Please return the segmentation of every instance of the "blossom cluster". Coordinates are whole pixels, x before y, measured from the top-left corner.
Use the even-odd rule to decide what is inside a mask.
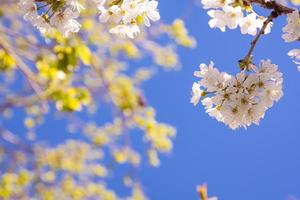
[[[64,35],[66,37],[68,37],[70,33],[79,32],[81,25],[76,19],[84,8],[77,0],[57,0],[53,1],[39,0],[20,0],[19,5],[21,11],[24,15],[24,20],[31,22],[33,26],[34,26],[43,34],[51,32],[52,28],[54,28]]]
[[[212,62],[207,66],[206,64],[200,64],[200,71],[197,71],[193,74],[201,80],[193,84],[192,92],[193,94],[191,101],[195,106],[198,102],[202,96],[203,98],[201,102],[205,107],[207,113],[212,117],[224,123],[233,129],[250,126],[253,123],[258,125],[261,118],[263,118],[265,113],[268,108],[272,107],[273,103],[278,100],[283,96],[282,87],[283,80],[282,75],[278,70],[277,65],[271,63],[270,60],[263,60],[259,67],[251,65],[252,72],[247,72],[244,70],[234,76],[218,70]]]
[[[132,39],[136,37],[140,32],[140,26],[143,25],[150,27],[152,21],[154,22],[160,20],[160,15],[157,8],[158,2],[154,0],[117,0],[113,1],[107,0],[94,0],[100,13],[99,20],[103,23],[107,23],[109,22],[113,24],[113,27],[110,29],[110,33],[118,35],[124,37],[126,36]]]
[[[262,27],[264,22],[266,18],[257,14],[248,6],[243,5],[243,3],[237,3],[233,0],[201,0],[204,9],[209,9],[208,14],[211,18],[208,25],[212,28],[218,28],[225,33],[226,27],[230,29],[235,29],[239,26],[242,34],[256,35],[258,29]],[[270,32],[272,23],[269,23],[264,33],[266,34]]]

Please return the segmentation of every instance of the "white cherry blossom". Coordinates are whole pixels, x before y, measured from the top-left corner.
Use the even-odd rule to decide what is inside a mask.
[[[226,14],[225,13],[226,26],[227,24],[228,28],[233,29],[237,28],[238,25],[243,17],[243,13],[241,9],[241,7],[237,6],[238,7],[225,6],[223,9]]]
[[[203,8],[205,9],[209,9],[207,13],[211,18],[208,23],[211,28],[219,28],[223,32],[225,32],[227,27],[230,29],[234,29],[239,26],[242,34],[256,35],[258,29],[262,28],[263,24],[266,19],[263,17],[256,14],[253,10],[249,13],[245,11],[245,8],[238,4],[234,6],[234,1],[208,0],[202,0]],[[272,22],[270,22],[265,29],[264,34],[268,34],[271,30]]]
[[[257,15],[256,13],[252,13],[248,15],[241,20],[240,27],[241,33],[244,34],[256,35],[257,33]]]
[[[193,95],[191,99],[191,103],[194,103],[192,104],[197,105],[202,95],[202,91],[203,92],[200,88],[200,85],[198,83],[194,83],[192,87],[192,95]]]
[[[213,18],[209,21],[209,26],[212,28],[218,28],[223,32],[227,31],[226,30],[226,26],[225,15],[224,11],[220,10],[210,10],[206,13],[211,17]]]
[[[110,33],[116,34],[123,37],[135,38],[140,32],[140,28],[143,24],[148,27],[151,26],[151,21],[154,22],[160,20],[160,15],[158,11],[158,2],[154,0],[124,0],[120,2],[109,4],[107,7],[106,1],[102,0],[94,0],[100,13],[99,21],[103,23],[112,23],[113,27],[110,29]]]
[[[78,18],[80,13],[84,8],[79,2],[78,0],[66,0],[60,7],[53,6],[56,2],[52,2],[40,1],[37,3],[44,3],[44,6],[38,7],[36,1],[32,0],[20,0],[19,6],[24,15],[24,20],[31,22],[33,26],[35,26],[42,34],[49,33],[54,29],[58,30],[63,36],[68,37],[72,33],[78,32],[81,26],[77,21],[76,18]],[[44,8],[45,6],[45,11],[40,9]],[[54,8],[55,7],[55,11]]]
[[[157,1],[146,1],[143,5],[143,14],[142,12],[143,19],[145,26],[149,27],[151,24],[150,20],[151,21],[155,21],[154,22],[159,20],[160,19],[160,15],[157,9],[158,3]]]
[[[201,0],[202,5],[203,3],[203,8],[206,9],[217,8],[221,8],[227,5],[228,5],[234,1],[232,0]]]
[[[50,20],[50,24],[53,26],[66,37],[68,37],[70,33],[70,32],[74,32],[74,33],[79,31],[81,26],[75,19],[74,21],[74,16],[78,15],[72,11],[71,8],[67,8],[64,12],[58,12],[53,15]]]
[[[202,64],[200,66],[200,71],[195,72],[196,77],[201,78],[198,82],[193,84],[191,103],[196,105],[201,97],[203,97],[202,103],[205,108],[207,113],[212,117],[234,129],[241,127],[246,127],[252,124],[259,124],[259,122],[264,116],[267,109],[273,106],[274,102],[278,101],[283,96],[282,89],[282,82],[283,84],[282,74],[278,71],[278,67],[269,60],[262,60],[259,67],[253,66],[253,72],[247,72],[243,70],[234,76],[221,72],[216,68],[212,62],[209,66]]]

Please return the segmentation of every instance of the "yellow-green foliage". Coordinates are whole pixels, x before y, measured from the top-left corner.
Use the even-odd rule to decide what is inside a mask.
[[[168,29],[170,34],[175,40],[178,44],[187,47],[195,47],[196,43],[196,40],[192,37],[188,35],[188,32],[185,26],[184,21],[180,19],[176,19],[171,26],[167,26],[167,30]]]
[[[142,85],[144,81],[149,80],[163,69],[171,70],[176,69],[180,66],[180,61],[176,51],[176,44],[188,47],[194,47],[195,41],[188,33],[182,20],[177,20],[171,25],[153,24],[151,29],[142,30],[138,38],[134,40],[118,37],[109,33],[110,24],[101,24],[95,17],[97,11],[92,1],[80,1],[87,8],[81,14],[80,21],[82,25],[80,33],[71,35],[67,38],[63,37],[59,32],[54,30],[43,38],[28,24],[24,22],[16,4],[0,5],[3,16],[0,20],[0,63],[1,79],[1,91],[4,97],[0,103],[0,114],[9,117],[14,121],[14,112],[17,107],[25,113],[23,120],[24,126],[28,132],[24,138],[10,137],[12,144],[6,145],[0,145],[0,199],[42,199],[49,200],[72,199],[90,199],[113,200],[121,199],[116,192],[107,185],[107,177],[112,177],[119,168],[124,168],[126,172],[123,176],[116,178],[124,179],[124,186],[131,188],[131,193],[126,197],[121,197],[130,200],[147,200],[142,188],[133,176],[134,172],[144,161],[154,167],[159,167],[161,154],[171,152],[176,130],[170,125],[157,120],[155,110],[147,99],[147,94]],[[55,120],[62,122],[67,127],[54,130],[50,129],[48,134],[62,134],[65,139],[53,146],[50,141],[39,139],[45,138],[41,127],[45,124],[49,127],[56,127]],[[142,135],[141,143],[145,143],[142,149],[135,149],[133,137],[141,137],[136,134]],[[158,41],[164,36],[169,36],[168,42],[162,44]],[[59,9],[63,1],[55,1],[55,9]],[[150,62],[145,66],[141,64],[145,59]],[[103,117],[108,113],[109,117],[103,123]],[[14,135],[12,129],[7,132]],[[1,21],[3,17],[7,22]],[[64,134],[67,130],[71,133]],[[117,0],[114,4],[121,2]]]

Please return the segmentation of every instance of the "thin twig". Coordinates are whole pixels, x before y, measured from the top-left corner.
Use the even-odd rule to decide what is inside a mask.
[[[287,7],[278,3],[275,1],[270,1],[266,2],[265,0],[243,0],[244,4],[246,5],[257,4],[262,7],[267,9],[271,9],[272,11],[268,18],[264,21],[263,25],[260,30],[257,34],[254,39],[251,43],[251,46],[245,57],[241,60],[239,61],[241,69],[248,69],[249,65],[251,62],[252,58],[252,54],[256,46],[258,41],[263,34],[264,34],[267,27],[269,23],[271,23],[274,19],[283,14],[287,14],[291,13],[295,11],[295,9]]]
[[[15,107],[26,107],[34,105],[35,103],[39,101],[39,97],[35,95],[30,95],[32,96],[27,96],[25,97],[21,96],[17,96],[11,97],[5,100],[4,102],[0,103],[0,113],[4,112],[7,108],[8,109]],[[48,95],[43,94],[42,97],[44,101]]]
[[[3,27],[0,23],[0,32],[5,33],[3,34],[8,35],[15,38],[18,37],[22,38],[27,44],[36,49],[40,49],[39,50],[42,48],[46,48],[45,47],[41,45],[36,43],[36,42],[29,39],[23,35],[18,32],[15,31],[4,26]]]
[[[257,4],[262,7],[268,9],[277,11],[279,13],[283,14],[287,14],[291,13],[296,10],[295,9],[285,6],[277,2],[272,0],[267,2],[268,1],[262,0],[244,0],[244,3],[249,5],[252,4]]]
[[[271,23],[273,20],[274,19],[279,16],[276,11],[273,11],[264,22],[262,27],[255,37],[253,41],[251,42],[251,46],[248,52],[243,60],[247,62],[250,61],[252,53],[254,50],[258,41],[261,36],[262,35],[264,34],[267,27],[269,23]]]
[[[27,80],[32,88],[39,98],[41,102],[43,110],[46,111],[48,110],[48,107],[44,100],[41,89],[37,82],[35,75],[31,70],[22,60],[14,51],[13,49],[8,42],[6,42],[1,36],[0,39],[0,46],[2,46],[14,59],[19,70],[26,76]]]
[[[16,145],[20,148],[22,148],[26,151],[31,153],[32,151],[33,153],[33,150],[30,145],[26,143],[20,138],[15,134],[10,131],[5,129],[1,127],[0,128],[0,138],[1,138],[5,141],[11,144]]]

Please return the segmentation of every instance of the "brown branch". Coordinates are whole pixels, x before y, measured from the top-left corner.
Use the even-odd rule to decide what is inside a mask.
[[[254,50],[259,39],[264,33],[266,28],[267,28],[268,24],[272,22],[273,20],[274,19],[278,17],[280,15],[275,11],[273,11],[264,22],[262,27],[255,37],[253,41],[251,42],[251,46],[248,52],[242,61],[246,64],[246,68],[251,61],[252,53]]]
[[[262,7],[268,9],[273,10],[279,13],[280,14],[287,14],[291,13],[296,10],[295,9],[288,7],[278,3],[277,2],[272,0],[267,2],[264,0],[244,0],[244,2],[246,5],[257,4]]]
[[[249,6],[252,4],[257,4],[262,7],[267,9],[271,9],[272,11],[268,18],[264,21],[263,25],[260,30],[257,34],[254,39],[251,43],[251,46],[248,52],[244,58],[245,59],[240,60],[239,63],[241,69],[246,69],[248,70],[249,65],[252,61],[252,54],[256,46],[258,41],[263,34],[264,34],[267,27],[269,23],[271,23],[274,19],[283,14],[287,14],[291,13],[295,11],[295,9],[287,7],[272,0],[267,2],[264,0],[243,0],[244,4]]]

